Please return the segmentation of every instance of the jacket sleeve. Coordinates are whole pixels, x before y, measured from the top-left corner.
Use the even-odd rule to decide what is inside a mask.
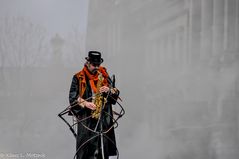
[[[73,103],[77,100],[79,92],[79,82],[77,77],[76,76],[75,74],[72,79],[72,80],[69,93],[69,101],[70,105],[75,104]]]
[[[71,113],[70,111],[68,115],[72,115],[73,112],[75,115],[80,113],[83,108],[78,105],[77,100],[79,93],[79,81],[77,77],[76,76],[75,74],[72,79],[72,80],[69,93],[69,102],[71,106],[74,106],[71,109]]]
[[[109,99],[108,99],[111,104],[115,105],[119,96],[120,92],[119,89],[117,92],[113,94],[114,93],[110,93],[110,95]]]

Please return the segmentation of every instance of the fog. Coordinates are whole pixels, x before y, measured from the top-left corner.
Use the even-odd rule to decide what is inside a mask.
[[[170,1],[156,0],[145,1],[135,0],[128,1],[124,0],[100,1],[94,0],[46,1],[22,0],[21,2],[16,0],[0,0],[0,103],[1,107],[0,116],[0,159],[19,158],[23,155],[27,158],[41,158],[58,159],[73,158],[75,151],[75,140],[69,129],[56,115],[68,106],[68,94],[72,76],[82,68],[88,50],[101,50],[104,61],[102,65],[106,67],[110,75],[116,74],[116,85],[121,92],[120,96],[126,113],[119,121],[119,125],[116,131],[117,146],[122,159],[142,158],[161,159],[237,159],[239,155],[239,120],[238,116],[239,90],[239,50],[238,46],[239,38],[239,0],[174,0]],[[27,153],[40,155],[36,157],[25,156]],[[66,120],[71,121],[70,116]],[[118,109],[116,105],[113,109]]]

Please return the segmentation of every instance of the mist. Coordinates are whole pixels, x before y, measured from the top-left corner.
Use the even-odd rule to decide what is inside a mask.
[[[123,0],[110,1],[106,0],[56,1],[36,1],[24,0],[20,2],[0,0],[0,103],[1,107],[0,116],[0,158],[20,158],[22,154],[27,158],[41,158],[58,159],[73,158],[75,151],[75,140],[69,129],[56,115],[68,106],[68,95],[72,76],[81,70],[89,50],[97,50],[102,52],[103,64],[110,75],[116,74],[116,86],[120,91],[120,96],[126,113],[119,121],[119,125],[116,130],[116,140],[121,159],[143,158],[158,159],[237,159],[239,155],[239,120],[238,116],[239,90],[239,0],[233,0],[174,0],[170,1],[156,0],[147,1],[133,0],[129,1]],[[39,156],[29,157],[34,154]],[[117,105],[113,108],[118,109]]]

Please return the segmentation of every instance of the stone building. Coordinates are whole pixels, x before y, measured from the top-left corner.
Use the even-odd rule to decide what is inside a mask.
[[[149,134],[149,140],[155,141],[160,150],[156,150],[155,157],[168,158],[206,158],[227,158],[236,159],[238,155],[239,141],[238,92],[239,75],[238,71],[239,61],[239,0],[150,0],[146,1],[140,0],[133,0],[129,1],[123,0],[104,0],[100,1],[91,0],[89,7],[87,39],[86,44],[87,49],[98,49],[105,53],[104,55],[119,77],[119,84],[126,99],[129,116],[129,126],[135,120],[146,123]]]

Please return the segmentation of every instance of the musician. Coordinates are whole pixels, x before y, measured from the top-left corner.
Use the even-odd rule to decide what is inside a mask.
[[[85,57],[86,61],[82,70],[73,76],[71,85],[69,93],[69,101],[72,106],[71,113],[68,115],[74,115],[78,118],[77,131],[77,141],[76,145],[77,155],[77,159],[102,159],[102,147],[100,135],[97,136],[97,133],[91,130],[95,130],[99,132],[101,128],[99,123],[97,124],[99,117],[92,118],[92,112],[97,109],[97,105],[93,101],[92,97],[96,98],[95,96],[99,91],[106,101],[103,101],[105,104],[102,115],[102,127],[103,131],[108,131],[104,134],[103,141],[104,158],[107,159],[111,156],[115,156],[117,153],[115,136],[114,129],[112,125],[113,122],[112,117],[113,116],[112,109],[112,104],[115,104],[119,94],[119,91],[115,88],[112,87],[112,81],[109,76],[105,67],[101,66],[103,60],[101,57],[101,53],[97,51],[88,51],[88,57]],[[98,88],[99,79],[99,75],[103,76],[103,79],[100,84],[100,88]]]

